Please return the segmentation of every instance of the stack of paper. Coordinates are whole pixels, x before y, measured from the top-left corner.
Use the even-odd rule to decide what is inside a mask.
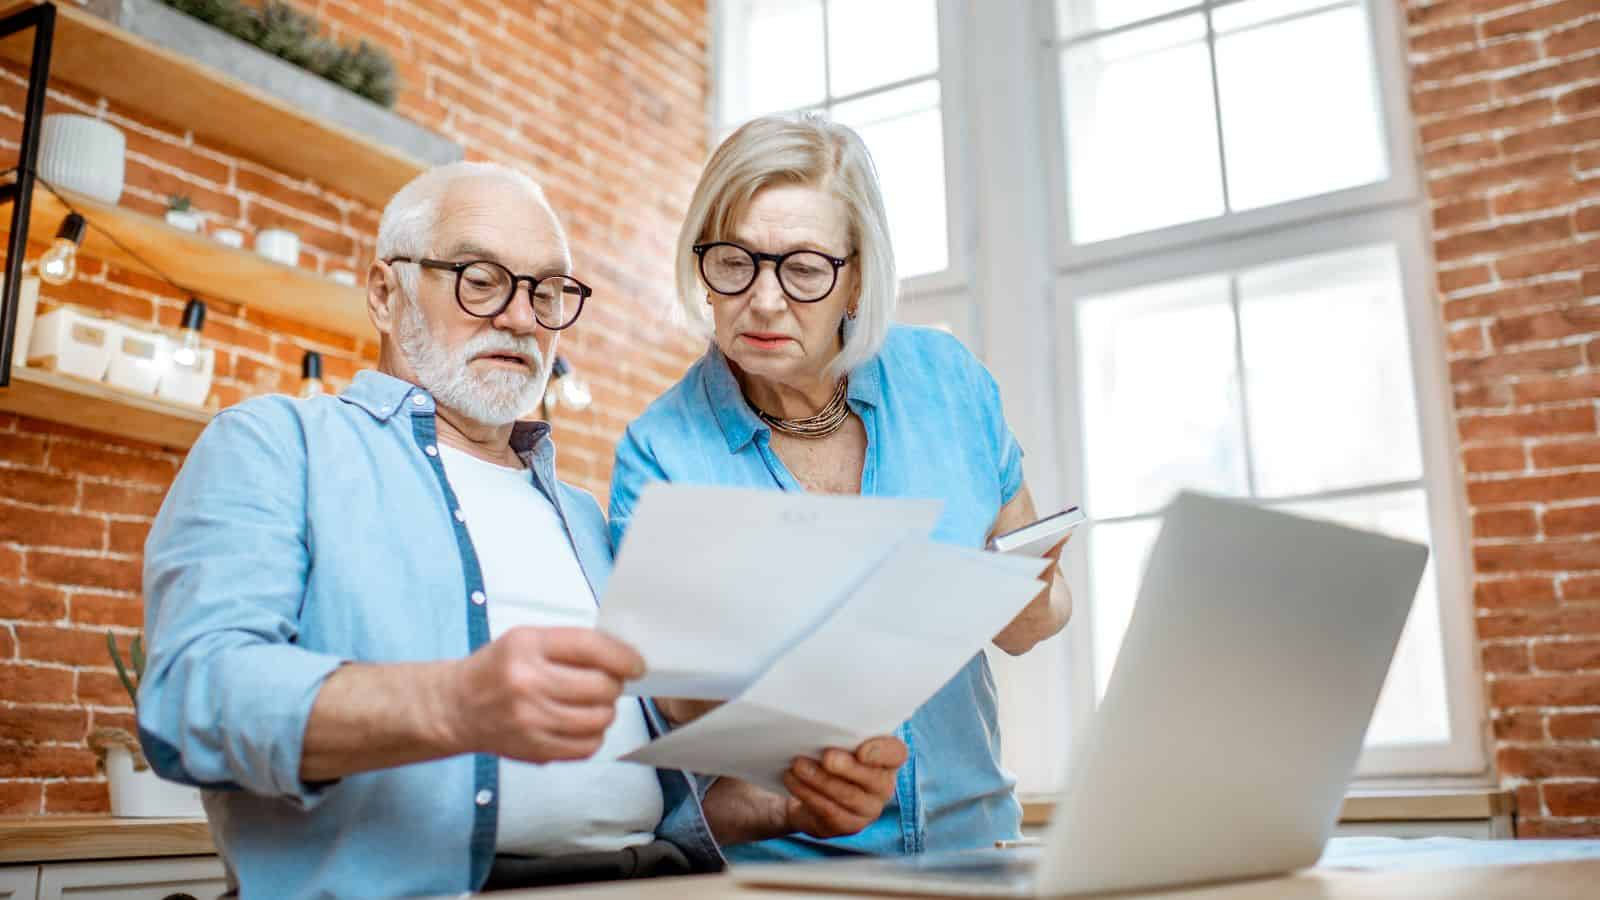
[[[659,767],[738,777],[782,793],[781,775],[795,757],[833,746],[850,749],[871,736],[890,733],[954,675],[1042,589],[1040,559],[1004,556],[934,543],[927,538],[942,506],[939,502],[803,495],[662,484],[645,490],[601,606],[598,628],[636,647],[650,671],[629,690],[640,695],[730,700],[712,712],[622,758]]]

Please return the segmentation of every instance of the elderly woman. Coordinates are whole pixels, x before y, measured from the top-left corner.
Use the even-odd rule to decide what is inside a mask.
[[[677,288],[690,317],[710,325],[712,345],[685,376],[628,428],[617,449],[609,517],[615,545],[621,545],[636,498],[652,480],[869,496],[941,498],[945,503],[935,539],[980,548],[990,536],[1031,523],[1036,513],[1021,470],[1021,451],[1004,418],[996,384],[982,365],[953,338],[936,330],[890,325],[897,281],[883,203],[868,152],[854,131],[818,118],[769,117],[743,125],[714,152],[698,184],[678,243]],[[996,690],[985,656],[978,654],[897,731],[911,753],[899,774],[895,796],[878,819],[853,836],[823,840],[793,834],[729,849],[735,861],[767,861],[851,853],[896,854],[982,846],[1018,837],[1021,818],[1012,776],[1001,767]],[[1011,655],[1024,653],[1065,626],[1071,595],[1054,565],[1048,586],[992,640]],[[753,818],[777,800],[748,787],[742,800]],[[827,560],[797,559],[784,577],[798,577]],[[669,717],[691,716],[697,705],[666,700]]]

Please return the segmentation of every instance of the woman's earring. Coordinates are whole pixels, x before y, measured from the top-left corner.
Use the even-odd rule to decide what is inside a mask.
[[[853,307],[847,310],[847,318],[850,320],[854,320],[857,316],[857,308]]]

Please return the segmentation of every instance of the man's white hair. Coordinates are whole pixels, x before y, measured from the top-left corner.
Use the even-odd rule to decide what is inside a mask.
[[[566,246],[564,229],[540,186],[526,173],[495,162],[459,161],[430,168],[411,180],[390,199],[381,217],[376,242],[376,257],[383,261],[400,255],[418,259],[438,250],[432,247],[444,199],[452,185],[469,180],[496,180],[525,193],[548,213],[562,246]],[[416,266],[396,267],[397,276],[406,295],[414,298],[419,272]]]

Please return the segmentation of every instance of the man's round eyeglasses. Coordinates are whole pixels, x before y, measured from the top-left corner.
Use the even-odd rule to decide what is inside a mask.
[[[762,261],[770,261],[774,264],[778,282],[784,294],[793,301],[804,303],[818,302],[829,295],[837,283],[839,269],[848,262],[847,258],[836,257],[814,250],[797,250],[782,254],[757,252],[731,242],[715,242],[695,245],[691,249],[698,256],[700,273],[710,290],[723,295],[738,295],[749,289],[757,279]]]
[[[504,312],[514,299],[520,282],[528,282],[533,311],[539,324],[548,330],[557,331],[570,327],[579,318],[585,301],[593,294],[591,288],[574,278],[561,275],[538,277],[517,274],[497,262],[486,260],[452,262],[433,259],[398,256],[384,261],[389,264],[408,262],[421,266],[455,273],[455,294],[459,307],[469,315],[480,318],[494,318]]]

